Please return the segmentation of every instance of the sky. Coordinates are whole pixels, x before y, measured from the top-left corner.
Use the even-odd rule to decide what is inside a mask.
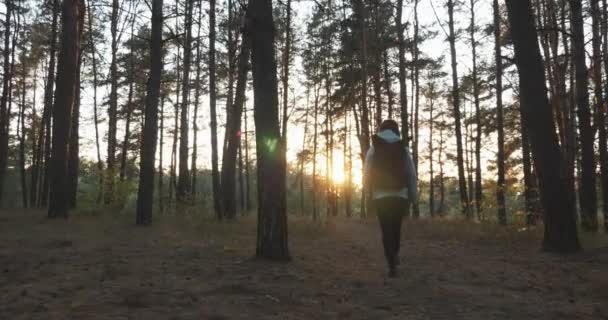
[[[449,62],[449,47],[443,30],[447,28],[447,11],[443,0],[419,0],[419,18],[422,29],[427,28],[440,33],[436,38],[421,45],[422,53],[434,59],[444,55]],[[90,85],[84,84],[82,92],[82,109],[80,126],[81,142],[81,156],[92,160],[96,159],[95,136],[93,117],[93,91]],[[198,136],[198,148],[199,168],[210,168],[210,135],[208,111],[209,101],[207,96],[202,96],[201,100],[198,123],[200,130]],[[305,89],[302,84],[304,80],[301,62],[296,53],[291,78],[292,95],[290,100],[295,99],[295,105],[299,108],[306,104]],[[306,21],[309,19],[314,2],[310,1],[302,1],[294,3],[294,25],[296,37],[303,41]],[[304,127],[291,121],[289,125],[288,161],[295,162],[297,155],[302,149]],[[457,46],[460,75],[470,73],[471,65],[470,47],[467,33],[463,32]],[[479,26],[491,23],[492,13],[490,1],[477,1],[476,12]],[[342,151],[336,149],[333,180],[340,182],[345,179]],[[492,61],[492,39],[483,39],[480,31],[478,36],[482,42],[478,55],[481,60]],[[470,24],[468,1],[456,15],[457,28],[464,29]],[[98,88],[98,116],[103,119],[107,118],[107,108],[102,104],[109,89],[106,85]],[[361,162],[357,156],[358,142],[353,135],[355,182],[360,182]],[[98,49],[104,66],[109,65],[109,39],[109,34],[105,34],[108,41],[99,45]],[[223,145],[223,131],[225,100],[220,100],[217,105],[220,110],[219,119],[219,145]],[[99,124],[101,138],[101,149],[102,159],[106,159],[106,144],[107,120]],[[149,23],[150,10],[141,1],[138,16],[140,23]],[[249,122],[247,127],[253,131],[252,95],[249,87],[247,106]],[[171,136],[165,131],[165,144],[163,149],[165,156],[164,163],[168,165],[168,159],[171,152]],[[407,2],[404,8],[404,21],[413,21],[413,4]],[[423,151],[428,143],[426,128],[422,127],[420,133],[420,146]],[[489,147],[483,153],[484,162],[494,158],[494,151]],[[119,122],[118,139],[122,141],[124,124]],[[173,114],[173,107],[168,103],[165,107],[167,117]],[[320,173],[325,170],[324,159],[319,158]],[[422,176],[427,170],[423,161],[419,170]],[[165,125],[170,126],[174,121],[170,118],[166,118]],[[429,117],[422,112],[420,116],[422,122]],[[450,73],[449,64],[445,64],[444,71]],[[492,146],[492,138],[488,138],[486,146]],[[168,19],[165,24],[174,25],[174,20]],[[398,85],[395,81],[393,91],[398,93]],[[170,62],[166,62],[166,69],[173,67]],[[122,40],[128,40],[128,29]],[[446,77],[445,90],[450,87]],[[448,175],[453,171],[448,163]],[[173,1],[165,1],[166,5],[170,5]],[[39,88],[44,84],[39,79]],[[102,74],[107,74],[107,70],[101,70]],[[207,28],[203,28],[203,33],[207,32]],[[421,105],[426,104],[423,98]],[[282,5],[276,1],[274,5]],[[226,90],[221,86],[218,90]],[[41,88],[37,94],[41,95]],[[169,60],[173,59],[170,54]]]

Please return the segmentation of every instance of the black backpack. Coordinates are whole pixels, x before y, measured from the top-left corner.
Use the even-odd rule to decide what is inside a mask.
[[[407,186],[406,159],[407,155],[405,145],[402,140],[390,143],[385,141],[377,135],[372,136],[372,144],[374,148],[371,171],[371,185],[373,189],[379,189],[398,190]]]

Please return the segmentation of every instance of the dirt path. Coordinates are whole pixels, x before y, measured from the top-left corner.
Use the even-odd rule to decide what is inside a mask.
[[[577,256],[559,257],[538,253],[536,232],[518,232],[452,223],[408,223],[404,228],[401,275],[399,279],[387,281],[375,222],[337,221],[322,228],[303,223],[292,224],[290,231],[293,259],[289,264],[253,260],[255,227],[252,221],[221,225],[205,221],[178,218],[179,222],[159,222],[152,228],[144,229],[130,226],[127,218],[79,218],[61,222],[47,222],[39,212],[17,213],[0,211],[0,319],[362,319],[608,319],[608,251],[604,249],[591,250]]]

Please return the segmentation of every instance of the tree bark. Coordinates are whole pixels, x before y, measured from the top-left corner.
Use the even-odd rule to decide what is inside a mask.
[[[191,191],[193,200],[196,200],[197,186],[196,188],[197,180],[197,176],[198,142],[197,143],[199,129],[198,124],[198,110],[199,106],[201,89],[202,55],[202,40],[201,36],[202,22],[202,1],[199,1],[198,11],[199,9],[198,22],[197,37],[196,60],[196,74],[195,93],[194,110],[192,123],[193,129],[193,137],[191,165]]]
[[[0,100],[0,202],[3,196],[5,179],[8,161],[8,147],[9,137],[10,113],[7,106],[8,104],[9,89],[12,78],[10,58],[11,20],[13,5],[12,0],[5,0],[6,12],[3,59],[3,85],[2,94]]]
[[[571,29],[572,27],[573,56],[576,73],[576,85],[575,92],[579,124],[581,155],[581,173],[579,191],[581,214],[581,226],[587,231],[597,231],[598,227],[597,208],[596,177],[596,167],[594,145],[594,135],[591,125],[591,119],[589,102],[588,81],[588,70],[586,64],[584,25],[581,0],[569,0],[572,17]]]
[[[44,171],[42,177],[42,183],[40,186],[40,192],[39,206],[46,206],[48,202],[50,177],[51,140],[51,125],[53,101],[55,87],[56,67],[56,59],[58,31],[58,23],[59,19],[60,5],[58,1],[53,1],[53,14],[51,32],[51,40],[49,52],[49,64],[45,90],[44,95],[44,112],[46,113],[43,117],[45,123],[44,138]]]
[[[414,113],[414,122],[413,124],[414,134],[412,155],[416,171],[419,165],[419,123],[420,95],[419,80],[420,76],[419,55],[419,49],[418,45],[419,37],[419,25],[418,6],[419,0],[414,0],[414,31],[413,55],[413,82],[412,84],[415,89],[413,87]],[[412,214],[413,218],[418,219],[420,212],[417,199],[412,199]]]
[[[278,95],[277,72],[274,49],[275,31],[273,19],[272,2],[268,0],[250,0],[250,6],[252,21],[252,68],[254,92],[254,115],[256,127],[256,137],[258,180],[258,227],[256,256],[263,258],[285,260],[289,258],[286,206],[286,170],[285,147],[281,142],[281,135],[278,118]]]
[[[600,107],[599,114],[597,121],[599,128],[599,145],[601,178],[602,194],[602,208],[604,219],[604,230],[608,233],[608,147],[607,138],[608,112],[605,106],[597,101]],[[601,22],[601,32],[603,35],[603,42],[602,46],[604,67],[605,74],[608,74],[608,3],[606,0],[602,0],[602,5],[603,9]],[[605,81],[604,86],[604,92],[608,94],[608,81]]]
[[[210,117],[212,156],[212,178],[213,196],[214,210],[217,218],[221,220],[223,215],[221,204],[220,190],[221,190],[218,160],[217,122],[216,97],[217,93],[216,88],[216,52],[215,48],[216,34],[216,16],[215,12],[216,8],[216,0],[210,0],[209,23],[210,23],[209,40],[209,88],[210,110]]]
[[[131,23],[131,41],[129,57],[129,66],[127,79],[129,83],[128,96],[125,108],[126,108],[125,130],[121,153],[120,173],[119,177],[121,182],[124,181],[127,173],[128,149],[131,132],[131,119],[134,108],[133,101],[135,76],[134,53],[134,47],[133,43],[135,32],[134,28],[135,24],[135,19],[133,19]]]
[[[504,136],[504,116],[502,99],[503,89],[502,81],[503,73],[502,54],[501,31],[501,21],[500,8],[498,0],[493,0],[494,20],[495,59],[496,81],[496,96],[497,118],[498,143],[497,164],[498,173],[496,194],[498,214],[498,220],[501,225],[506,225],[507,223],[505,192],[506,185],[505,180],[505,165]],[[479,106],[476,104],[477,117],[479,117]],[[478,134],[482,133],[478,129]],[[478,153],[481,150],[477,149]],[[479,102],[477,97],[477,103]],[[477,145],[478,148],[481,146]]]
[[[190,79],[191,60],[192,52],[192,25],[194,0],[186,0],[185,25],[186,36],[184,46],[184,63],[182,89],[182,100],[180,126],[179,168],[179,174],[176,195],[177,202],[184,202],[191,192],[191,180],[188,166],[189,138],[189,121],[188,117],[189,113]]]
[[[163,65],[162,60],[163,42],[162,38],[163,18],[163,0],[152,0],[152,25],[150,49],[150,72],[145,103],[145,119],[140,160],[141,158],[139,183],[136,216],[136,224],[141,225],[149,225],[152,220],[153,197],[154,191],[154,168],[157,142],[158,106]]]
[[[231,122],[226,124],[226,129],[225,138],[227,142],[227,146],[223,156],[221,182],[222,209],[225,217],[229,219],[236,219],[236,206],[237,202],[236,195],[236,170],[237,166],[236,162],[237,158],[238,147],[240,143],[241,123],[243,107],[246,97],[246,90],[249,67],[249,60],[251,51],[250,30],[245,29],[243,32],[243,38],[238,63],[238,75],[236,89],[236,96],[233,105],[229,107],[230,118]]]
[[[164,187],[163,189],[164,181],[163,153],[164,141],[164,115],[165,95],[161,93],[160,101],[161,99],[160,106],[160,123],[159,136],[160,134],[159,141],[159,155],[158,178],[158,194],[159,208],[161,213],[164,212]],[[143,136],[142,139],[143,142]]]
[[[69,190],[67,177],[69,152],[69,140],[71,132],[71,118],[74,105],[77,101],[75,87],[79,71],[78,66],[82,28],[82,23],[84,16],[84,4],[82,0],[64,0],[62,7],[62,44],[58,61],[57,88],[55,94],[55,102],[53,108],[53,118],[52,153],[50,165],[50,192],[48,214],[48,218],[67,218],[70,205],[69,200]]]
[[[477,57],[476,23],[475,8],[476,0],[471,0],[471,24],[470,28],[471,40],[472,58],[473,68],[472,72],[473,82],[473,90],[475,110],[476,135],[475,140],[475,201],[477,213],[480,217],[483,209],[482,171],[481,168],[481,144],[482,126],[480,104],[480,94]],[[494,24],[496,45],[500,47],[500,16],[499,7],[495,7],[495,19]],[[500,59],[499,52],[497,52],[497,58]],[[503,130],[500,125],[498,130]],[[498,113],[502,112],[502,106]],[[503,167],[503,179],[504,177],[504,165]],[[499,4],[495,3],[494,5],[496,6]],[[500,82],[502,86],[502,78]],[[502,118],[502,115],[497,116]],[[496,15],[498,15],[498,21],[497,19]],[[500,67],[502,70],[502,65]]]
[[[111,35],[111,51],[110,74],[110,91],[108,113],[108,131],[107,146],[108,150],[107,159],[107,173],[106,186],[104,189],[104,201],[106,205],[111,204],[114,199],[114,189],[116,169],[117,127],[118,85],[117,55],[118,49],[118,28],[119,12],[121,8],[119,0],[112,0],[112,9],[110,25]]]
[[[288,117],[289,93],[289,75],[291,56],[291,11],[291,0],[287,0],[286,7],[286,27],[285,38],[285,45],[283,53],[283,70],[282,85],[283,89],[282,96],[283,101],[282,102],[283,110],[282,117],[283,115],[282,124],[282,140],[283,144],[287,147],[287,134],[289,115]]]
[[[26,208],[28,207],[28,194],[26,174],[25,159],[25,120],[26,98],[26,93],[27,71],[25,65],[25,63],[21,63],[22,68],[21,91],[21,101],[20,105],[18,126],[19,150],[19,168],[21,181],[22,203],[23,207]]]
[[[79,150],[79,125],[80,117],[81,95],[81,87],[80,83],[81,79],[82,51],[79,51],[78,64],[75,84],[74,85],[74,100],[73,109],[71,117],[71,125],[69,143],[68,173],[69,185],[69,203],[70,209],[75,209],[77,205],[78,179],[79,167],[80,167]],[[83,30],[83,24],[79,29]]]
[[[406,72],[404,27],[402,22],[403,8],[403,0],[397,0],[397,8],[396,21],[398,45],[398,74],[400,90],[400,105],[403,140],[408,147],[410,139],[409,140],[408,110]]]
[[[531,5],[529,0],[506,0],[515,51],[515,61],[519,72],[520,86],[520,98],[524,124],[529,130],[533,157],[538,173],[542,201],[545,213],[545,232],[543,242],[543,250],[564,253],[580,251],[576,224],[574,203],[569,195],[567,183],[563,180],[564,170],[564,163],[560,156],[560,150],[554,122],[553,113],[546,94],[546,80],[536,34]]]
[[[457,144],[457,162],[460,197],[462,212],[469,219],[472,217],[470,207],[467,191],[466,179],[465,175],[464,164],[461,125],[460,94],[457,65],[456,44],[456,39],[454,23],[454,0],[448,0],[449,28],[449,37],[451,57],[452,73],[452,98],[456,140]]]
[[[93,26],[92,22],[93,20],[91,10],[91,3],[87,7],[89,33],[89,44],[91,51],[91,58],[93,77],[93,104],[94,118],[95,138],[96,144],[97,164],[99,177],[99,181],[97,203],[101,202],[103,195],[103,183],[104,179],[103,168],[103,163],[101,155],[98,112],[97,98],[98,76],[96,49],[95,42],[93,36]]]

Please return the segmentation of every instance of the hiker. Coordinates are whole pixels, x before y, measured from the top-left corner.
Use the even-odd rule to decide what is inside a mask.
[[[371,204],[377,213],[381,228],[385,256],[389,267],[389,277],[396,277],[399,263],[399,253],[403,215],[409,214],[410,203],[417,201],[417,181],[415,167],[409,151],[401,138],[397,122],[390,120],[385,120],[381,124],[376,135],[372,136],[372,145],[366,156],[365,163],[365,183],[371,193]]]

